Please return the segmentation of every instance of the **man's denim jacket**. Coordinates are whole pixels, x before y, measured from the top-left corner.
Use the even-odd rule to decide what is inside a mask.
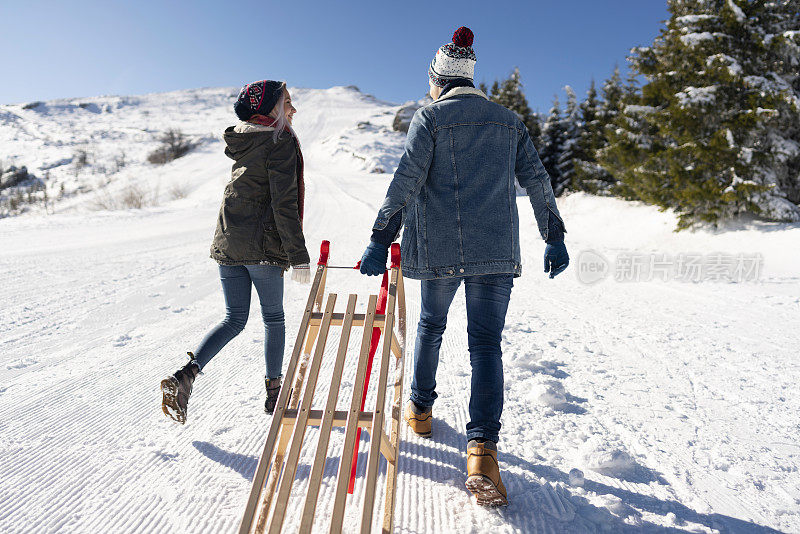
[[[515,177],[528,194],[541,236],[547,240],[549,212],[561,220],[548,174],[542,164],[524,124],[513,112],[488,100],[480,90],[469,87],[457,87],[415,113],[409,128],[405,150],[373,227],[376,231],[384,229],[392,216],[402,209],[404,229],[401,246],[403,273],[409,278],[426,279],[502,273],[521,275],[519,223],[516,201]]]

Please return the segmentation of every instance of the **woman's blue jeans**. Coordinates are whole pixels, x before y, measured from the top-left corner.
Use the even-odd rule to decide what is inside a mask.
[[[271,379],[281,376],[285,339],[285,323],[283,307],[283,269],[277,266],[267,265],[228,266],[220,265],[219,270],[226,307],[226,315],[223,321],[211,330],[201,342],[194,355],[201,370],[226,344],[243,330],[248,320],[251,297],[251,287],[255,286],[261,305],[261,311],[265,329],[265,342],[266,376]]]
[[[483,438],[497,443],[503,404],[503,374],[501,340],[513,282],[513,274],[494,274],[427,280],[421,282],[422,305],[418,327],[414,359],[414,374],[411,387],[411,401],[422,407],[432,407],[437,396],[435,389],[440,347],[450,305],[462,280],[465,286],[468,346],[472,371],[469,411],[470,420],[466,427],[468,439]]]

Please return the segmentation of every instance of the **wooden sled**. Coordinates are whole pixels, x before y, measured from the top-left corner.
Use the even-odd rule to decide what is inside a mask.
[[[373,520],[380,454],[387,460],[382,533],[392,533],[395,502],[404,360],[406,323],[405,302],[399,245],[393,243],[391,251],[391,270],[385,274],[380,295],[369,295],[366,314],[355,314],[357,296],[350,293],[345,313],[334,313],[337,294],[329,294],[323,313],[322,304],[328,269],[353,268],[328,266],[329,242],[323,240],[319,261],[297,337],[269,429],[266,441],[254,475],[252,487],[239,530],[240,534],[263,533],[278,534],[282,529],[306,431],[309,426],[320,426],[319,437],[310,473],[307,492],[301,513],[299,533],[312,532],[332,427],[345,426],[344,442],[335,485],[335,498],[328,532],[341,533],[348,491],[352,494],[359,433],[362,427],[368,430],[370,438],[359,532],[370,532]],[[349,411],[337,411],[336,406],[351,332],[354,327],[364,327]],[[330,327],[341,327],[342,331],[331,378],[324,411],[311,408]],[[372,362],[381,337],[382,344],[375,406],[368,411],[363,411]],[[385,411],[390,367],[394,372],[388,435]]]

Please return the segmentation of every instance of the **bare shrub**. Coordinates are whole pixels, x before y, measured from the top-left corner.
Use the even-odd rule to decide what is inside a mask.
[[[118,172],[126,166],[126,153],[123,151],[118,154],[118,155],[114,157],[114,163],[113,172],[116,173]]]
[[[161,136],[159,140],[161,144],[159,147],[148,155],[148,162],[155,164],[164,164],[184,156],[196,146],[178,129],[170,129]]]
[[[100,211],[109,211],[117,209],[117,202],[115,198],[111,196],[109,192],[105,190],[100,190],[92,201],[91,206],[94,209]]]
[[[84,168],[88,165],[89,155],[87,151],[82,149],[78,149],[73,155],[73,164],[74,174],[76,178]]]
[[[185,198],[189,195],[190,190],[187,184],[175,184],[170,187],[168,193],[171,200],[176,200]]]
[[[131,184],[116,196],[111,195],[107,190],[99,190],[91,205],[92,209],[101,210],[138,209],[158,205],[159,201],[159,187],[151,188],[138,184]]]
[[[50,214],[51,203],[51,199],[48,190],[47,184],[49,181],[49,173],[47,173],[45,177],[45,181],[42,186],[42,201],[44,209],[46,214]]]
[[[146,191],[138,185],[134,184],[127,187],[123,192],[120,201],[122,207],[128,209],[140,209],[148,205],[148,196]]]

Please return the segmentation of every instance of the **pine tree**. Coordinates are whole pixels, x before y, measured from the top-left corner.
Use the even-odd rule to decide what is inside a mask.
[[[559,160],[563,151],[566,140],[566,133],[564,125],[564,119],[560,108],[560,104],[557,96],[555,95],[552,107],[542,129],[542,147],[540,152],[541,160],[551,179],[551,184],[555,194],[560,195],[564,189],[564,183],[559,166]]]
[[[529,133],[538,151],[541,134],[541,129],[538,116],[531,111],[523,90],[523,86],[519,69],[515,68],[511,73],[507,79],[501,82],[495,81],[492,87],[490,99],[516,113],[528,129]]]
[[[796,205],[800,204],[800,74],[800,0],[780,0],[769,2],[771,9],[764,10],[760,17],[764,30],[764,40],[770,58],[766,61],[766,70],[774,75],[782,86],[788,97],[782,106],[775,129],[772,133],[773,141],[781,160],[785,163],[785,167],[777,168],[775,178],[778,190],[785,194],[787,200]]]
[[[495,80],[492,85],[490,93],[487,93],[487,97],[488,95],[492,101],[497,103],[498,96],[500,92],[500,85],[498,80]]]
[[[542,120],[540,115],[536,112],[532,112],[529,121],[525,123],[537,153],[542,151]]]
[[[598,151],[598,161],[611,179],[605,184],[609,193],[633,200],[642,200],[663,206],[668,200],[658,201],[641,193],[642,189],[652,190],[655,194],[666,190],[658,185],[664,181],[663,172],[646,172],[645,163],[652,154],[661,148],[660,140],[657,128],[647,120],[649,115],[658,108],[659,102],[655,100],[646,100],[640,90],[633,73],[623,85],[617,68],[614,74],[604,87],[604,93],[607,97],[601,110],[601,120],[605,122],[603,131],[606,145]]]
[[[600,102],[594,80],[592,80],[585,99],[580,105],[581,130],[574,151],[574,159],[575,173],[571,185],[573,189],[586,191],[597,194],[608,194],[614,181],[610,174],[598,163],[599,152],[607,145],[605,130],[607,123],[604,119],[613,115],[604,109],[604,103]]]
[[[585,98],[579,106],[581,126],[581,131],[574,148],[574,157],[575,175],[570,187],[576,190],[588,190],[586,183],[590,181],[592,172],[597,167],[595,152],[603,146],[603,138],[598,117],[600,103],[595,83],[592,78]]]
[[[580,109],[575,92],[569,85],[564,88],[567,95],[567,99],[566,110],[562,122],[564,133],[564,145],[558,159],[558,168],[560,176],[561,192],[565,190],[572,189],[575,178],[576,160],[579,150],[578,143],[582,130],[582,126],[580,114]]]
[[[504,106],[514,112],[524,121],[530,116],[531,112],[526,98],[522,89],[521,77],[519,69],[515,68],[511,73],[508,78],[498,85],[493,85],[492,96],[493,101]]]
[[[797,65],[786,66],[786,54],[797,59],[797,12],[789,9],[798,0],[667,0],[671,18],[652,46],[634,49],[630,59],[635,72],[647,78],[640,94],[626,95],[622,113],[615,119],[603,165],[623,182],[623,188],[631,195],[666,208],[673,208],[679,216],[679,229],[700,221],[713,222],[743,212],[759,213],[772,219],[800,220],[800,208],[787,199],[787,186],[798,178],[791,176],[793,162],[798,150],[786,128],[798,124],[799,94],[795,85]]]

